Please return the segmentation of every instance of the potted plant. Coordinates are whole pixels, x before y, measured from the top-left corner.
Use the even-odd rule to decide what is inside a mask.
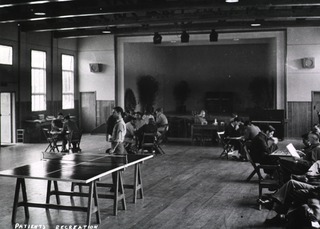
[[[125,95],[125,111],[129,113],[133,112],[134,111],[135,111],[137,103],[136,100],[134,93],[132,90],[133,89],[128,88],[127,90],[126,88]]]
[[[139,99],[141,108],[143,111],[147,110],[151,111],[155,103],[156,98],[158,93],[159,87],[159,82],[153,77],[149,75],[145,75],[147,76],[140,76],[137,81],[137,86],[139,95]]]
[[[181,81],[176,83],[173,89],[173,94],[175,98],[177,106],[176,107],[177,112],[180,112],[185,113],[186,111],[186,107],[185,102],[187,99],[191,91],[188,82],[184,81]]]

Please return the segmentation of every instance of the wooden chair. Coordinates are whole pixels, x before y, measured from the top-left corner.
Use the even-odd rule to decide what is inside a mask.
[[[160,144],[162,143],[158,141],[158,138],[156,133],[144,133],[142,139],[140,152],[141,151],[142,153],[147,151],[148,153],[153,154],[153,153],[160,154],[165,154],[165,153],[161,147]]]
[[[81,152],[80,144],[81,142],[82,134],[82,130],[78,130],[80,131],[71,131],[68,135],[68,143],[69,151],[71,150],[73,152]]]
[[[280,186],[280,180],[278,179],[268,177],[264,177],[262,176],[263,172],[262,170],[266,169],[273,170],[279,175],[280,166],[278,165],[262,165],[253,161],[251,156],[250,153],[250,149],[246,146],[248,145],[244,145],[244,149],[246,153],[247,158],[253,167],[253,171],[252,172],[247,179],[247,181],[251,179],[256,173],[258,177],[259,190],[258,201],[258,207],[260,211],[262,207],[262,199],[263,189],[273,190],[273,191],[277,190]]]
[[[157,133],[143,133],[143,135],[141,145],[141,149],[140,149],[142,153],[147,151],[148,153],[152,154],[155,150],[156,134]]]
[[[231,145],[229,140],[228,139],[224,137],[225,132],[223,131],[219,132],[218,130],[217,134],[218,138],[218,142],[222,145],[223,149],[223,150],[220,155],[219,157],[221,158],[226,157],[228,160],[228,154],[233,151],[233,146]]]

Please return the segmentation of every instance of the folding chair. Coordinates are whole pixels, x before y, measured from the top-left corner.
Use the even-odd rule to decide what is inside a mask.
[[[160,154],[165,154],[161,147],[160,148],[160,143],[158,143],[157,134],[155,133],[144,133],[142,139],[141,145],[141,149],[140,149],[142,153],[146,151],[151,154],[155,153]]]
[[[169,130],[169,125],[167,125],[169,124],[165,125],[163,131],[160,132],[161,135],[157,137],[158,139],[158,143],[166,142],[168,141],[167,137],[167,133]]]
[[[244,145],[244,147],[248,161],[250,162],[254,169],[247,179],[248,182],[256,173],[258,177],[258,182],[259,186],[258,187],[259,191],[258,200],[257,199],[259,211],[262,207],[263,198],[262,194],[263,189],[274,190],[274,191],[278,189],[279,188],[281,184],[279,179],[274,179],[262,176],[262,170],[266,169],[273,170],[279,175],[280,167],[279,165],[262,165],[253,161],[251,155],[250,156],[250,151],[247,147],[247,145]]]
[[[50,133],[49,129],[45,128],[42,128],[42,131],[47,141],[48,145],[44,152],[55,152],[56,149],[59,153],[59,151],[57,143],[58,138],[51,134]]]
[[[73,152],[81,152],[80,144],[81,142],[82,134],[82,130],[78,130],[80,131],[71,131],[68,135],[68,143],[69,151],[71,150]]]
[[[219,157],[221,158],[226,157],[228,160],[228,154],[233,151],[233,147],[230,143],[230,142],[226,137],[225,139],[224,134],[225,132],[223,131],[219,132],[218,130],[217,134],[219,143],[222,145],[223,149],[223,150],[220,155]]]

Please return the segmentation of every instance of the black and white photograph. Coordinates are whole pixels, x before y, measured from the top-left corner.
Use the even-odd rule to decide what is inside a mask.
[[[320,228],[320,0],[89,0],[0,0],[0,229],[205,229],[272,228],[297,229]]]

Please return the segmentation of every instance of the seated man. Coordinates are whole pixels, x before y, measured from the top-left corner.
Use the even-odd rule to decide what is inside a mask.
[[[79,129],[77,125],[74,121],[71,120],[69,115],[68,115],[64,117],[64,121],[63,128],[61,133],[64,137],[63,138],[63,145],[62,152],[68,152],[66,148],[66,147],[68,140],[68,134],[72,132],[79,131]],[[75,149],[76,147],[74,143],[73,144],[73,148]]]
[[[135,112],[135,118],[136,118],[135,122],[135,126],[136,130],[140,129],[145,123],[145,122],[142,118],[142,113],[140,112]]]
[[[282,174],[283,180],[283,182],[289,181],[291,174],[300,175],[307,173],[310,167],[318,160],[320,160],[320,148],[319,135],[315,132],[310,132],[308,135],[308,140],[310,144],[310,146],[306,148],[302,151],[298,151],[298,153],[303,157],[299,158],[284,158],[280,159],[280,166]]]
[[[129,122],[125,123],[126,127],[126,133],[124,139],[124,146],[127,152],[130,153],[136,153],[136,132],[135,123],[136,119],[133,117],[132,117],[127,121]]]
[[[168,120],[166,116],[163,113],[162,108],[157,108],[155,112],[156,114],[156,123],[158,127],[158,131],[161,133],[164,132],[165,128],[168,124]]]
[[[58,113],[57,118],[53,120],[52,119],[51,126],[51,131],[60,131],[62,130],[64,117],[62,113]]]
[[[271,125],[263,125],[262,127],[261,125],[261,130],[253,139],[251,145],[250,151],[250,155],[252,159],[255,163],[259,163],[265,165],[274,165],[278,164],[278,158],[270,155],[272,152],[268,142],[271,136],[272,137],[275,130]],[[267,174],[271,175],[275,171],[271,170],[264,170]]]
[[[194,116],[196,117],[195,118],[194,123],[196,124],[207,125],[208,123],[205,117],[206,114],[204,110],[201,110],[199,114]]]
[[[251,123],[251,121],[246,121],[244,124],[245,127],[244,132],[244,139],[247,140],[251,140],[256,136],[258,135],[260,131],[261,131],[259,127]]]
[[[224,138],[228,139],[229,138],[236,138],[241,137],[240,125],[241,121],[239,118],[240,117],[236,117],[226,126],[225,131]],[[229,142],[229,144],[233,145],[235,153],[233,154],[235,157],[239,157],[239,154],[241,158],[247,158],[242,154],[244,153],[241,148],[241,139],[230,139]]]
[[[266,220],[265,223],[270,226],[274,226],[286,224],[294,225],[294,227],[286,227],[289,228],[303,228],[308,225],[301,225],[310,222],[317,222],[320,218],[320,207],[319,203],[320,193],[320,186],[316,186],[293,180],[290,180],[282,186],[276,193],[272,195],[271,200],[271,205],[269,202],[268,204],[270,208],[274,209],[277,213],[275,217]],[[291,213],[295,217],[288,217],[288,213],[289,209],[294,206],[297,209],[295,214],[294,212]],[[291,222],[287,222],[288,218]]]
[[[52,137],[54,140],[54,144],[56,145],[58,141],[64,140],[62,139],[64,138],[62,134],[61,134],[63,127],[63,123],[64,117],[62,113],[58,113],[57,118],[53,120],[52,119],[51,125],[51,129],[50,134],[51,132]]]

